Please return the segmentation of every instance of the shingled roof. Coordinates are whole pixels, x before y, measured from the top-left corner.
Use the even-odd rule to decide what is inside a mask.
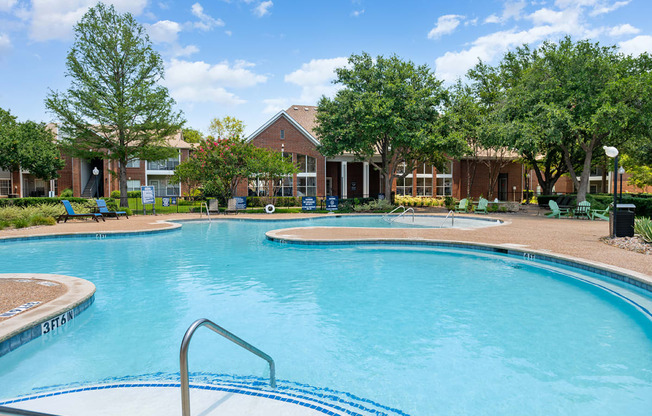
[[[317,125],[316,120],[317,106],[293,105],[286,110],[286,113],[291,117],[306,130],[317,140],[319,140],[318,135],[314,131],[314,127]]]

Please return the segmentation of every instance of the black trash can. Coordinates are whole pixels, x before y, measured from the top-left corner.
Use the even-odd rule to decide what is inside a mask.
[[[613,219],[614,213],[610,213],[610,233],[616,237],[634,237],[635,209],[635,204],[617,204],[616,221],[616,225],[614,230],[614,223]]]

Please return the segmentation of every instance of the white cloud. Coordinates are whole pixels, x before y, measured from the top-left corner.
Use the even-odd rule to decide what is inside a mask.
[[[610,4],[600,3],[596,5],[591,13],[590,12],[591,16],[597,16],[597,15],[609,13],[613,11],[630,3],[631,0],[624,1],[619,1],[609,5]]]
[[[17,2],[17,0],[0,0],[0,11],[5,12],[9,11]]]
[[[11,50],[12,46],[11,41],[8,35],[0,33],[0,57],[2,56],[10,50]]]
[[[47,0],[33,0],[31,9],[26,12],[25,18],[31,19],[30,32],[30,38],[37,41],[43,41],[55,39],[61,39],[66,40],[72,38],[72,28],[86,12],[91,7],[98,3],[94,0],[61,0],[57,1]],[[147,4],[147,0],[114,0],[106,4],[113,4],[117,12],[122,13],[128,12],[136,15],[140,15]]]
[[[262,112],[265,114],[275,114],[282,110],[287,109],[291,103],[290,99],[286,98],[274,98],[270,99],[264,99],[263,102],[265,106]]]
[[[356,17],[358,17],[364,14],[365,10],[363,9],[361,10],[354,10],[351,14],[351,16]]]
[[[527,5],[526,1],[522,0],[516,1],[506,1],[504,5],[502,14],[500,16],[493,14],[487,17],[484,21],[486,23],[505,23],[511,19],[518,20],[522,17],[522,11]]]
[[[444,15],[439,17],[435,26],[428,34],[428,39],[437,39],[443,35],[449,34],[453,32],[458,26],[465,16],[457,15],[449,14],[451,15]]]
[[[627,41],[619,42],[620,51],[627,55],[632,55],[637,56],[644,52],[652,53],[652,36],[646,35],[641,35]]]
[[[189,56],[198,52],[199,52],[199,48],[198,47],[194,45],[190,45],[183,47],[177,44],[174,44],[171,49],[170,51],[173,57],[184,57]]]
[[[624,24],[619,26],[613,27],[609,30],[609,34],[612,36],[620,36],[625,35],[636,34],[640,32],[639,28],[634,27],[629,24]]]
[[[257,7],[255,7],[253,11],[256,16],[261,17],[262,17],[270,13],[269,9],[273,6],[273,2],[270,0],[266,1],[264,1],[260,3]]]
[[[176,22],[167,20],[163,20],[151,25],[147,24],[144,25],[146,28],[150,38],[154,43],[171,43],[176,42],[179,33],[182,29],[181,25]]]
[[[205,13],[203,7],[198,3],[192,4],[191,10],[192,14],[199,18],[201,20],[198,22],[194,22],[193,26],[202,30],[207,31],[212,29],[215,27],[221,27],[226,24],[220,19],[216,19],[210,16]]]
[[[166,65],[166,76],[164,82],[165,86],[169,88],[171,94],[178,102],[214,102],[226,105],[236,105],[246,102],[227,90],[226,87],[235,88],[251,87],[266,82],[267,77],[250,71],[254,64],[244,61],[237,61],[232,65],[226,61],[213,65],[200,61],[189,61],[173,59]]]
[[[337,90],[341,88],[339,85],[334,85],[330,82],[336,78],[335,68],[346,67],[348,63],[348,59],[344,57],[338,57],[330,59],[316,59],[302,65],[301,68],[289,74],[284,77],[285,82],[291,83],[301,87],[301,95],[298,100],[303,103],[310,104],[315,103],[322,95],[333,96]]]

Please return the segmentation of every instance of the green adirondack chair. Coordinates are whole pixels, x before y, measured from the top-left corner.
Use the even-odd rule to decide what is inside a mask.
[[[465,198],[459,201],[458,205],[455,206],[455,212],[468,212],[468,200]]]
[[[488,200],[481,197],[475,210],[475,213],[482,213],[486,214],[488,213],[487,209],[489,201]]]
[[[609,221],[609,212],[611,209],[611,205],[605,209],[601,210],[595,209],[591,210],[590,215],[591,220],[595,220],[596,218],[602,220]]]
[[[568,209],[560,209],[558,205],[555,201],[551,200],[549,202],[549,207],[552,212],[545,214],[548,217],[554,217],[559,218],[563,215],[566,216],[570,215]]]
[[[572,215],[577,218],[582,218],[591,219],[591,211],[590,207],[591,205],[589,201],[583,201],[579,203],[578,203],[577,207],[572,211]]]

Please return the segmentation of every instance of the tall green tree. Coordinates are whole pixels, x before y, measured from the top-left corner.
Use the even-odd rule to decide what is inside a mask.
[[[188,143],[200,143],[204,138],[203,134],[198,130],[190,128],[185,128],[181,131],[183,131],[183,139]]]
[[[366,161],[380,171],[384,179],[384,192],[388,194],[394,179],[401,176],[398,172],[399,164],[406,162],[405,176],[422,163],[429,163],[442,167],[446,154],[453,156],[460,154],[466,145],[461,141],[444,140],[440,134],[441,120],[439,111],[447,98],[447,92],[426,65],[417,66],[409,61],[404,61],[395,55],[388,58],[379,55],[376,59],[365,53],[360,55],[353,55],[348,59],[349,66],[337,69],[336,83],[343,86],[332,100],[323,96],[319,102],[317,112],[317,125],[315,129],[321,140],[321,152],[327,156],[351,153],[360,161]],[[375,155],[380,155],[380,163],[375,160]]]
[[[31,121],[17,122],[15,117],[8,111],[0,108],[0,168],[12,171],[20,169],[27,170],[36,177],[47,180],[58,178],[58,171],[64,167],[65,163],[61,158],[60,151],[56,144],[53,134],[44,123],[38,123]]]
[[[650,122],[648,114],[650,107],[650,94],[649,73],[652,66],[648,57],[626,57],[618,53],[615,47],[603,47],[585,40],[573,42],[569,36],[557,43],[547,42],[523,59],[528,61],[528,65],[515,76],[507,111],[512,111],[512,118],[522,123],[524,141],[517,142],[516,147],[527,148],[526,143],[542,139],[546,146],[539,146],[539,153],[547,150],[560,152],[576,190],[578,202],[585,200],[588,189],[590,172],[596,151],[601,152],[604,145],[619,147],[629,141],[636,141],[650,134]]]
[[[66,76],[71,78],[71,87],[64,93],[50,91],[46,100],[46,107],[60,120],[62,143],[68,152],[79,157],[112,159],[118,162],[118,176],[122,207],[127,205],[127,186],[126,165],[132,159],[159,160],[173,154],[174,150],[167,147],[167,138],[179,131],[183,124],[182,114],[174,110],[174,100],[170,98],[168,90],[159,84],[164,74],[163,62],[159,54],[154,50],[145,30],[129,13],[119,15],[113,7],[99,3],[94,7],[90,8],[75,27],[75,40],[66,60]]]
[[[242,137],[245,129],[245,124],[240,120],[231,116],[226,116],[221,119],[216,117],[211,122],[209,126],[209,132],[211,133],[212,137],[222,139],[233,137]]]

